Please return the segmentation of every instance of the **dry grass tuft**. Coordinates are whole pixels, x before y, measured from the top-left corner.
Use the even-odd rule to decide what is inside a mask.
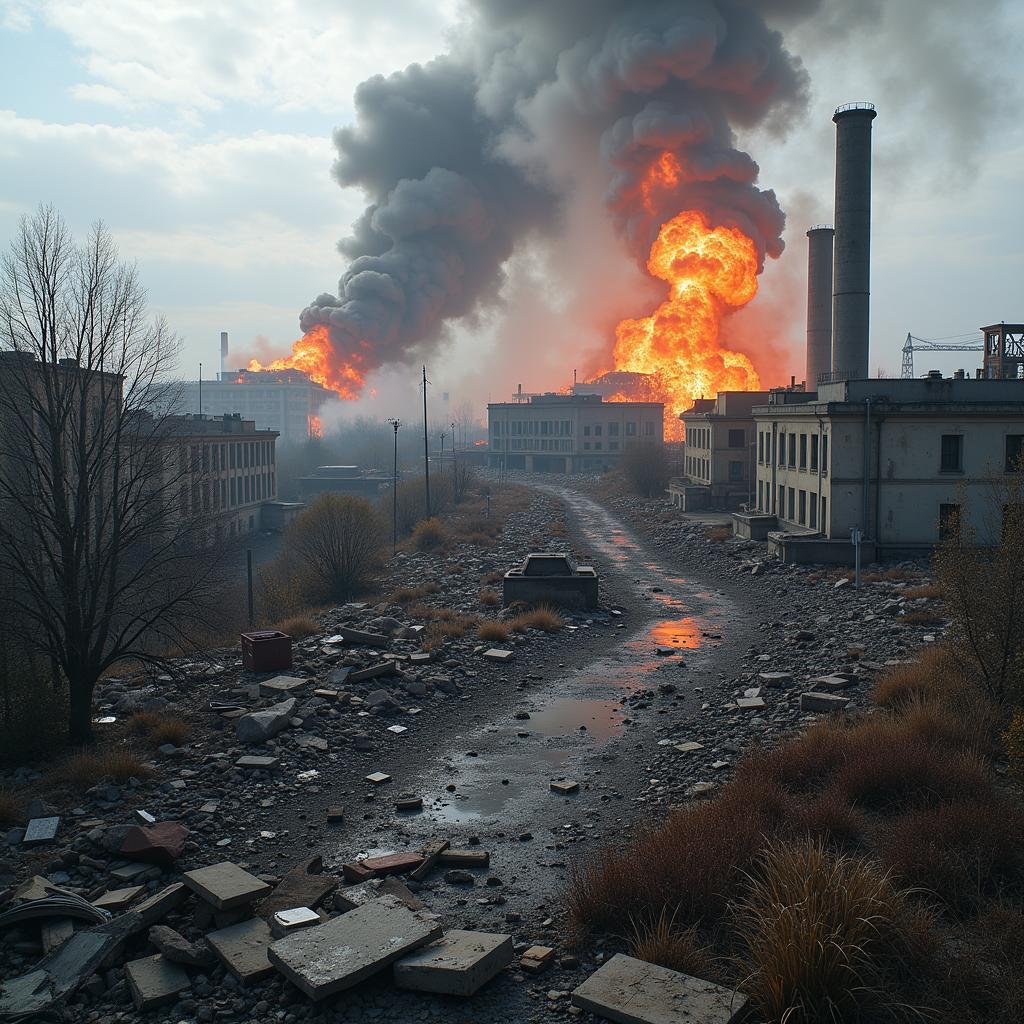
[[[479,593],[479,597],[480,603],[486,607],[495,607],[501,604],[501,597],[496,591],[489,589],[482,589]]]
[[[704,535],[709,542],[720,543],[732,537],[734,532],[730,526],[721,525],[709,528]]]
[[[158,712],[136,712],[127,721],[128,730],[134,735],[144,737],[156,747],[170,742],[176,746],[182,746],[187,740],[191,732],[191,726],[188,721],[178,716],[165,714]]]
[[[478,621],[475,616],[468,616],[453,612],[449,609],[439,609],[440,614],[432,619],[426,629],[423,646],[424,650],[433,650],[443,647],[447,639],[457,639],[463,637]]]
[[[652,920],[641,920],[634,923],[629,942],[629,954],[638,959],[705,980],[711,980],[716,973],[716,962],[711,950],[700,943],[696,927],[681,929],[675,925],[674,915],[670,915],[663,907],[657,917]]]
[[[490,586],[499,582],[503,579],[503,574],[498,571],[492,571],[482,576],[480,581],[482,586]]]
[[[962,692],[964,688],[963,679],[950,652],[944,646],[931,646],[922,650],[915,661],[901,664],[888,669],[881,675],[872,692],[872,699],[877,706],[894,710],[898,710],[914,699],[931,698],[946,700]]]
[[[822,843],[769,844],[751,875],[749,891],[737,904],[739,929],[745,941],[753,974],[744,984],[765,1019],[773,1021],[836,1022],[858,1019],[869,1008],[885,1008],[884,976],[893,965],[906,958],[909,946],[901,925],[907,909],[904,895],[893,887],[888,876],[865,858],[831,853]]]
[[[926,626],[935,626],[940,625],[946,621],[945,617],[936,613],[922,609],[916,609],[905,613],[898,618],[900,622],[911,625]]]
[[[124,783],[132,778],[142,779],[150,775],[152,770],[135,751],[128,747],[121,746],[107,749],[84,750],[69,756],[53,772],[54,781],[66,784],[75,789],[84,791],[104,780]]]
[[[531,610],[525,611],[515,616],[509,624],[511,631],[524,634],[528,629],[533,628],[545,632],[555,632],[564,627],[564,621],[556,609],[546,605],[541,605]]]
[[[927,598],[925,599],[937,600],[943,598],[943,592],[940,586],[936,584],[928,584],[912,587],[907,587],[901,593],[906,597],[912,599]]]
[[[284,633],[293,639],[300,640],[313,636],[321,632],[321,626],[309,615],[295,615],[273,625],[272,628]]]
[[[421,601],[427,596],[439,593],[440,587],[436,582],[431,581],[419,586],[399,588],[386,598],[388,603],[406,605]]]
[[[504,623],[493,620],[487,620],[478,625],[477,632],[480,639],[491,642],[502,642],[507,641],[510,631],[508,626]]]
[[[420,521],[412,531],[411,540],[414,547],[420,551],[426,551],[435,550],[444,546],[449,539],[448,532],[442,522],[436,516]]]

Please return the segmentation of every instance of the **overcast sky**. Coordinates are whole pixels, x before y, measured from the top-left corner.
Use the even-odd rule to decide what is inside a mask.
[[[298,335],[298,312],[319,292],[334,290],[344,265],[334,246],[364,206],[360,193],[342,190],[330,177],[332,128],[351,121],[353,87],[371,74],[386,73],[440,53],[460,7],[456,0],[226,0],[217,4],[189,0],[0,0],[0,241],[11,237],[18,217],[42,202],[54,202],[78,233],[99,217],[112,229],[124,257],[137,261],[154,305],[184,338],[182,373],[214,372],[220,331],[228,329],[236,352],[252,351],[260,340],[281,355]],[[772,385],[803,369],[805,228],[831,219],[834,141],[831,113],[836,104],[861,99],[876,102],[871,364],[896,373],[906,331],[928,338],[965,334],[988,322],[1024,319],[1024,127],[1017,85],[1024,16],[1006,4],[965,0],[835,3],[785,33],[811,75],[811,102],[806,116],[782,137],[763,131],[739,140],[761,166],[760,186],[775,189],[788,218],[785,253],[765,271],[761,292],[741,322],[746,331],[771,330],[774,342],[792,354]],[[487,359],[496,332],[494,319],[459,330],[431,367],[437,384],[477,400],[503,397],[518,381],[486,381],[466,368]],[[523,367],[523,384],[530,391],[562,384],[553,369]],[[975,366],[979,354],[920,357],[917,368]],[[400,371],[382,375],[381,393],[409,375]],[[388,415],[379,400],[362,404],[371,414]]]

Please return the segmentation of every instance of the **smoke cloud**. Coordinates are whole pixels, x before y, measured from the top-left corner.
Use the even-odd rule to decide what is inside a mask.
[[[683,209],[700,209],[714,225],[737,227],[754,240],[760,260],[782,254],[785,219],[773,192],[757,187],[758,164],[736,146],[734,130],[761,127],[776,133],[805,107],[808,82],[800,62],[786,48],[777,25],[795,21],[818,8],[815,0],[472,0],[447,54],[385,77],[375,76],[356,88],[356,124],[335,131],[335,180],[364,191],[368,207],[338,247],[349,262],[335,294],[320,294],[300,315],[302,330],[326,323],[338,359],[356,356],[365,369],[410,359],[443,334],[448,323],[484,312],[496,303],[506,283],[506,265],[533,240],[548,240],[565,252],[560,233],[587,220],[573,204],[598,197],[588,217],[607,218],[621,243],[641,266],[661,224]],[[659,173],[657,163],[667,151],[675,158],[670,174]]]

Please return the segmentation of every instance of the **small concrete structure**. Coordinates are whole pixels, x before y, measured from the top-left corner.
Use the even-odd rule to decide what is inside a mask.
[[[529,604],[550,604],[581,608],[598,607],[599,578],[595,569],[589,566],[578,566],[567,553],[546,552],[528,554],[520,567],[508,570],[503,578],[503,606],[519,601]]]
[[[190,979],[182,967],[168,960],[161,953],[130,962],[125,966],[125,973],[135,1006],[139,1010],[145,1010],[174,1001],[180,993],[190,988]]]
[[[271,886],[233,863],[224,862],[184,873],[183,877],[186,885],[204,900],[220,911],[248,905],[271,892]]]
[[[394,973],[395,982],[399,987],[420,991],[462,996],[470,996],[512,962],[515,957],[511,935],[458,930],[450,930],[438,941],[420,949],[395,964]]]
[[[283,975],[311,999],[319,1000],[350,987],[384,969],[414,950],[442,936],[442,928],[431,914],[411,911],[392,895],[380,898],[318,926],[307,929],[273,943],[269,951],[269,959]]]
[[[572,993],[572,1005],[618,1024],[679,1024],[682,1020],[699,1024],[728,1024],[739,1019],[745,1010],[748,998],[738,992],[621,954],[616,954]]]
[[[770,532],[778,529],[778,520],[777,516],[754,512],[733,512],[732,517],[734,535],[741,538],[757,541],[766,541]]]

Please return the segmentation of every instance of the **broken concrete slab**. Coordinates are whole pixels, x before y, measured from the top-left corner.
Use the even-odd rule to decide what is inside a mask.
[[[445,865],[465,867],[489,867],[490,859],[489,850],[466,850],[446,849],[439,854],[438,862]]]
[[[350,987],[387,967],[410,952],[441,936],[443,930],[432,916],[423,911],[411,911],[393,896],[383,896],[369,904],[320,925],[276,941],[270,946],[269,959],[285,977],[314,1001]]]
[[[190,831],[183,825],[177,822],[168,821],[146,826],[136,826],[127,833],[120,847],[121,855],[136,861],[156,864],[162,867],[170,867],[180,856],[184,850]]]
[[[450,844],[448,840],[435,840],[424,847],[420,852],[424,859],[423,863],[411,872],[410,878],[415,881],[422,881],[438,861],[441,855],[448,849]]]
[[[310,680],[298,677],[279,675],[260,683],[258,688],[260,697],[287,697],[308,684]]]
[[[132,912],[145,921],[147,927],[160,921],[172,910],[184,902],[188,895],[189,889],[181,882],[175,882],[161,890],[137,905]]]
[[[741,710],[752,710],[766,708],[766,701],[761,697],[755,696],[753,697],[745,697],[737,698],[735,702],[737,707]]]
[[[845,689],[856,685],[857,681],[856,677],[852,678],[846,675],[834,674],[820,676],[809,680],[817,692],[832,692]]]
[[[59,816],[33,818],[29,820],[22,838],[22,845],[30,845],[53,841],[56,837],[61,820]]]
[[[450,930],[440,939],[399,960],[394,967],[395,982],[400,987],[417,991],[463,996],[470,996],[511,963],[514,957],[512,937],[508,935],[472,931]]]
[[[347,643],[359,644],[381,648],[387,646],[389,642],[388,638],[381,634],[377,634],[350,628],[343,627],[338,629],[338,633]]]
[[[243,755],[236,760],[234,767],[251,770],[270,770],[276,767],[280,762],[280,758],[271,756]]]
[[[781,688],[791,683],[793,678],[791,673],[778,671],[779,672],[760,672],[758,677],[761,684],[769,688]]]
[[[397,663],[389,660],[367,668],[352,672],[349,677],[349,681],[354,682],[358,682],[379,677],[381,676],[395,674],[398,670]]]
[[[378,857],[366,858],[360,862],[361,866],[377,877],[381,877],[391,874],[399,874],[416,869],[423,864],[423,858],[417,854],[409,853],[396,853]]]
[[[112,914],[120,913],[128,907],[145,889],[143,884],[109,891],[103,894],[93,902],[93,906],[99,909],[107,911]]]
[[[559,781],[552,781],[549,788],[554,792],[565,795],[577,792],[579,789],[579,783],[573,780],[563,780]]]
[[[278,912],[298,907],[306,907],[314,909],[323,903],[340,885],[340,879],[322,873],[322,857],[316,856],[296,866],[286,873],[270,895],[261,902],[257,909],[257,914],[267,920]]]
[[[174,929],[163,925],[154,925],[148,931],[148,941],[169,961],[197,968],[207,967],[213,960],[212,954],[206,946],[191,942]]]
[[[273,973],[273,966],[268,958],[268,950],[273,940],[269,924],[260,918],[253,918],[208,934],[207,943],[228,970],[242,983],[261,979]]]
[[[800,694],[800,710],[805,711],[831,713],[844,711],[850,703],[849,699],[834,694],[811,691]]]
[[[482,652],[482,657],[489,660],[499,662],[508,662],[513,656],[514,652],[508,649],[490,648]]]
[[[262,710],[243,715],[235,720],[236,736],[241,743],[263,743],[287,728],[298,702],[294,696]]]
[[[682,1020],[703,1024],[728,1024],[739,1019],[746,1007],[747,998],[738,992],[621,954],[616,954],[572,993],[572,1005],[618,1024],[677,1024]]]
[[[74,934],[74,919],[65,917],[63,918],[50,918],[40,921],[40,937],[45,955],[53,952]]]
[[[180,993],[190,988],[189,977],[181,966],[166,959],[161,953],[126,963],[125,973],[136,1009],[143,1010],[152,1008],[174,1001]]]
[[[248,905],[272,891],[270,886],[232,862],[222,862],[188,872],[183,875],[185,884],[204,900],[218,910],[226,910]]]

